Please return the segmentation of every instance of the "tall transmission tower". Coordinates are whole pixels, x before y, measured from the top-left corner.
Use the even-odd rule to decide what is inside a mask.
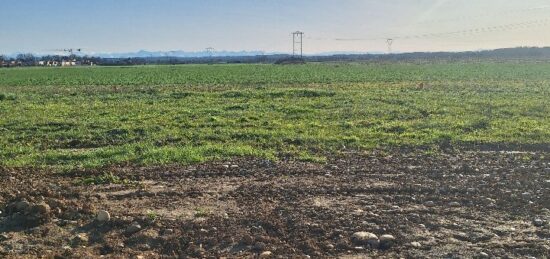
[[[299,54],[300,58],[303,57],[303,38],[304,32],[298,31],[292,33],[293,41],[293,52],[292,56],[295,57]]]
[[[394,40],[390,38],[386,40],[386,42],[388,46],[388,53],[391,54],[392,52],[392,47]]]

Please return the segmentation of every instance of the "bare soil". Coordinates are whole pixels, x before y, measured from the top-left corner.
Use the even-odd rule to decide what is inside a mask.
[[[377,152],[361,153],[352,152],[334,156],[325,164],[285,161],[273,162],[259,159],[245,158],[190,166],[145,168],[119,167],[59,174],[37,169],[0,169],[0,257],[9,258],[30,257],[72,258],[121,257],[149,258],[168,257],[184,258],[255,257],[263,256],[275,258],[302,257],[356,258],[375,257],[398,258],[473,258],[494,257],[517,258],[548,258],[550,253],[550,152],[451,151],[435,154],[410,151],[390,153]],[[379,235],[389,234],[395,236],[395,242],[377,248],[354,242],[352,235],[361,230]],[[119,184],[85,185],[82,179],[110,172],[127,181]],[[112,218],[107,222],[100,222],[95,218],[99,210],[107,210]]]

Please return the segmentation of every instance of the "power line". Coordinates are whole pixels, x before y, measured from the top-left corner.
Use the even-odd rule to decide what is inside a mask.
[[[543,11],[549,9],[550,9],[550,6],[537,6],[539,7],[534,7],[522,9],[507,10],[496,13],[485,13],[482,15],[471,15],[459,16],[454,18],[434,19],[418,22],[418,24],[439,23],[459,21],[476,19],[480,18],[484,18],[493,15],[497,15],[501,17],[506,15],[510,15],[526,13],[534,11]]]
[[[513,23],[502,25],[476,28],[465,30],[452,31],[448,32],[430,33],[411,35],[406,35],[389,37],[371,38],[336,38],[333,40],[340,41],[378,41],[390,39],[412,39],[435,38],[439,38],[449,36],[459,35],[460,36],[465,35],[480,34],[501,31],[517,30],[520,29],[538,27],[550,25],[550,18],[546,19],[542,19],[519,23]]]

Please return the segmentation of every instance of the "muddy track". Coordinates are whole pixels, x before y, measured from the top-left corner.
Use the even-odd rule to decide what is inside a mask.
[[[0,257],[43,257],[73,258],[106,256],[156,258],[165,256],[196,258],[269,256],[274,257],[355,257],[470,258],[475,257],[548,258],[550,253],[550,154],[545,152],[483,152],[473,151],[453,152],[431,155],[412,151],[387,154],[373,153],[366,154],[350,153],[334,157],[325,165],[291,161],[274,162],[244,158],[184,167],[165,167],[145,168],[117,167],[101,170],[55,174],[38,170],[22,169],[0,169]],[[396,239],[390,245],[376,248],[356,242],[351,236],[361,230],[379,235],[390,234]],[[78,183],[84,177],[106,173],[110,172],[127,181],[121,184],[83,185]],[[107,222],[98,222],[96,216],[99,210],[107,210],[112,218]],[[137,231],[129,231],[131,225],[140,225]]]

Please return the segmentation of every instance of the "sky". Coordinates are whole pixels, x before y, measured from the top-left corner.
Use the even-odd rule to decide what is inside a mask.
[[[89,53],[131,52],[140,50],[163,51],[177,50],[201,51],[210,46],[217,50],[238,51],[292,52],[291,32],[298,30],[305,32],[304,53],[311,54],[340,51],[355,52],[374,52],[389,51],[385,39],[394,38],[392,48],[394,52],[428,51],[454,51],[488,49],[521,46],[550,46],[550,1],[545,0],[281,0],[17,0],[0,0],[0,53],[29,52],[40,53],[66,48],[82,48]]]

